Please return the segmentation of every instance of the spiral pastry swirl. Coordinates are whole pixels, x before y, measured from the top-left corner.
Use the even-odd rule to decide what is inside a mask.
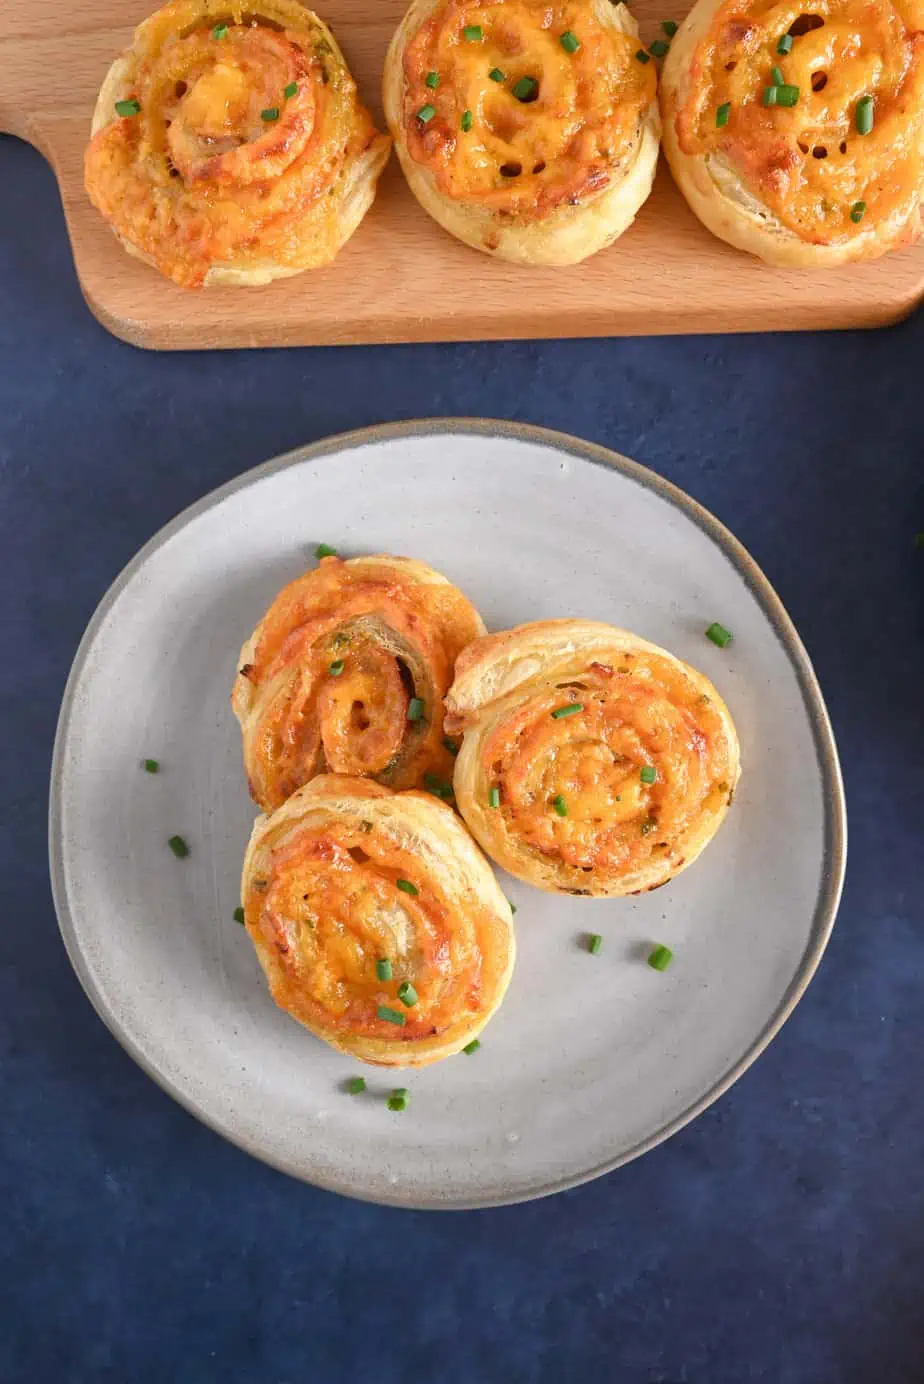
[[[485,630],[477,611],[447,579],[421,562],[401,557],[373,556],[347,560],[329,555],[314,569],[282,590],[241,652],[231,703],[242,729],[245,768],[253,798],[267,812],[281,806],[295,790],[319,774],[329,772],[370,777],[394,789],[421,787],[449,799],[455,746],[445,740],[442,704],[458,653]]]
[[[256,284],[328,263],[356,228],[374,198],[376,181],[388,156],[391,140],[375,131],[334,37],[320,19],[296,0],[257,0],[244,6],[237,0],[173,0],[137,28],[131,48],[115,62],[100,92],[84,166],[88,195],[126,247],[182,286],[222,283]]]
[[[277,812],[257,820],[244,860],[241,896],[247,928],[276,1003],[331,1046],[367,1063],[396,1067],[424,1065],[455,1054],[476,1036],[501,1003],[514,966],[515,944],[511,911],[489,867],[450,808],[426,793],[395,793],[369,780],[324,774],[295,793]]]
[[[465,736],[454,773],[457,804],[468,826],[486,853],[516,876],[551,892],[607,897],[635,893],[662,885],[697,857],[724,819],[739,775],[738,741],[729,712],[710,681],[671,654],[625,631],[592,621],[554,620],[526,625],[476,641],[461,656],[447,701],[447,728]]]

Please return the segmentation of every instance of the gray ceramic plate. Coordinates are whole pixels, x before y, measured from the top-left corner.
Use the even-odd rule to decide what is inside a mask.
[[[845,860],[844,804],[835,747],[819,688],[795,631],[767,581],[732,536],[690,499],[635,463],[573,438],[500,422],[434,422],[378,428],[325,442],[263,465],[192,506],[146,545],[103,599],[80,646],[64,698],[55,750],[51,811],[51,867],[59,923],[73,964],[98,1013],[139,1064],[188,1109],[243,1148],[298,1177],[348,1194],[409,1207],[468,1207],[520,1200],[559,1190],[614,1168],[672,1134],[724,1091],[760,1052],[790,1013],[818,964],[835,916]],[[413,1102],[407,1114],[389,1113],[382,1098],[396,1080],[369,1068],[367,1096],[348,1098],[340,1086],[357,1068],[288,1019],[269,999],[247,935],[234,921],[241,858],[253,818],[228,696],[239,646],[280,586],[305,569],[319,540],[350,554],[385,551],[413,555],[440,569],[474,599],[490,629],[553,616],[580,615],[628,627],[702,668],[725,696],[740,730],[744,771],[734,809],[702,859],[667,888],[634,901],[552,898],[510,879],[502,882],[518,908],[519,960],[506,1002],[483,1036],[482,1050],[405,1077]],[[673,967],[659,974],[643,960],[654,941],[674,948]],[[713,619],[734,630],[734,644],[721,651],[702,636]],[[174,832],[188,838],[192,855],[176,861],[165,844]],[[580,944],[587,930],[604,934],[604,952],[592,958]],[[156,777],[140,770],[143,755],[161,761]]]

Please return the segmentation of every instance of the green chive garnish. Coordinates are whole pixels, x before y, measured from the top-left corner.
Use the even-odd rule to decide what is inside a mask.
[[[477,25],[468,25],[463,28],[463,37],[470,42],[481,42],[483,38],[483,30],[481,26]]]
[[[430,792],[444,801],[450,801],[454,795],[452,784],[442,779],[437,775],[431,772],[426,772],[423,777],[424,786]]]
[[[727,126],[729,121],[731,106],[727,101],[718,107],[716,113],[716,127],[721,128]]]
[[[768,86],[763,89],[762,96],[762,104],[767,107],[772,106],[777,104],[777,96],[778,88],[775,86]]]
[[[189,846],[181,836],[176,835],[168,839],[168,844],[171,850],[177,858],[186,858],[190,853]]]
[[[640,782],[647,784],[653,784],[657,778],[657,769],[652,765],[646,765],[641,768],[640,775]]]
[[[861,135],[867,135],[872,131],[874,122],[874,101],[872,95],[866,95],[857,102],[855,113],[855,124],[857,132]]]
[[[395,1088],[389,1097],[387,1102],[389,1110],[399,1112],[405,1111],[408,1107],[409,1103],[409,1092],[408,1088]]]
[[[649,54],[641,49],[636,51],[635,58],[643,64],[647,64],[651,60]]]
[[[658,39],[651,43],[648,50],[652,56],[659,58],[663,58],[669,50],[670,44],[663,40]]]
[[[366,1090],[366,1079],[360,1076],[357,1076],[350,1079],[347,1084],[347,1089],[350,1095],[355,1095],[360,1094]]]
[[[442,741],[443,746],[451,755],[456,756],[459,751],[459,747],[457,743],[448,737],[444,737]]]
[[[382,1005],[377,1007],[376,1014],[377,1019],[391,1023],[400,1026],[404,1026],[406,1021],[403,1013],[387,1006]]]
[[[852,205],[850,212],[850,218],[852,222],[859,223],[862,219],[866,211],[866,203],[862,201],[858,201]]]
[[[570,54],[575,53],[581,47],[580,42],[572,31],[568,30],[561,35],[559,41],[564,50]]]
[[[495,786],[490,789],[489,796],[489,807],[497,809],[500,805],[500,791],[499,787]]]
[[[159,762],[153,759],[145,759],[143,762],[143,766],[146,772],[151,774],[155,774],[159,772]]]
[[[499,84],[505,80],[505,73],[500,69],[496,67],[489,72],[489,79]]]
[[[512,93],[515,98],[521,102],[528,102],[534,100],[538,93],[539,82],[531,76],[525,76],[518,80],[512,89]]]
[[[418,888],[411,882],[405,879],[396,879],[396,887],[401,891],[413,896],[417,896],[419,892]]]
[[[135,99],[128,99],[115,102],[115,112],[121,117],[129,117],[134,116],[140,113],[141,107],[140,102]]]
[[[417,1004],[418,1000],[418,995],[416,989],[409,981],[404,981],[398,988],[397,994],[399,999],[405,1007],[410,1008]]]
[[[270,123],[276,121],[279,116],[279,108],[277,107],[264,108],[260,113],[262,122]]]
[[[671,20],[661,21],[661,29],[671,38],[676,34],[678,27],[677,23]]]
[[[776,104],[785,107],[794,107],[798,102],[800,91],[799,87],[791,84],[784,84],[776,86]]]
[[[720,648],[724,648],[732,642],[733,635],[724,626],[717,622],[713,622],[705,631],[705,636]]]
[[[468,1055],[475,1053],[481,1046],[480,1040],[476,1038],[463,1047],[463,1052]]]
[[[600,953],[603,943],[603,937],[599,934],[592,934],[588,937],[587,948],[590,953],[596,955]]]
[[[316,546],[315,555],[318,560],[326,557],[339,555],[337,549],[325,543],[321,543]]]
[[[296,95],[298,90],[298,83],[294,80],[284,88],[284,95],[286,99],[290,99]]]
[[[433,119],[436,113],[435,107],[427,103],[417,111],[417,117],[422,124],[426,124]]]
[[[345,664],[343,659],[333,661],[329,666],[329,674],[335,677],[340,676],[344,670]]]
[[[551,713],[552,719],[561,719],[583,711],[584,709],[583,704],[579,703],[570,703],[554,709]]]
[[[776,52],[783,57],[791,52],[793,45],[793,37],[787,33],[781,36],[777,44]]]
[[[422,698],[412,697],[409,702],[407,712],[407,720],[413,722],[419,721],[423,718],[425,710],[425,704]]]
[[[552,806],[555,812],[561,817],[567,817],[567,806],[564,797],[560,794],[554,797],[552,801]]]
[[[471,110],[465,110],[462,114],[460,121],[460,127],[463,132],[468,132],[472,129],[473,117]]]
[[[785,83],[785,79],[781,69],[778,65],[771,68],[771,78],[774,85],[779,86],[783,86]]]
[[[662,971],[666,970],[672,959],[673,954],[670,948],[658,943],[652,950],[647,959],[648,965],[657,970]]]
[[[245,915],[243,907],[238,906],[234,911],[233,918],[237,923],[243,925],[245,922]]]
[[[386,958],[381,958],[376,963],[376,970],[377,978],[382,981],[390,981],[393,977],[393,969],[391,961]]]
[[[212,37],[217,40],[221,40],[227,37],[228,33],[228,26],[220,24],[214,27],[212,31]]]
[[[425,83],[428,88],[433,89],[438,87],[440,80],[440,74],[436,71],[429,71],[425,79]]]

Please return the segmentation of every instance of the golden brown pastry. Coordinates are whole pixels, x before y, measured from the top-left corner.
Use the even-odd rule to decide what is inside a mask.
[[[414,0],[393,39],[386,59],[383,91],[385,112],[406,178],[420,204],[441,226],[474,248],[525,264],[564,265],[577,263],[612,242],[627,229],[650,192],[656,165],[660,127],[654,63],[639,60],[638,27],[623,3],[594,0]]]
[[[241,652],[231,703],[242,729],[245,768],[252,796],[266,812],[280,806],[298,787],[324,772],[369,776],[394,789],[422,788],[450,798],[454,746],[447,746],[442,723],[442,700],[451,682],[455,660],[467,643],[485,632],[477,610],[447,579],[420,561],[381,555],[343,560],[337,556],[325,556],[317,567],[282,590]]]
[[[364,1062],[393,1067],[424,1065],[452,1055],[475,1038],[501,1003],[514,967],[515,943],[511,910],[489,867],[450,808],[426,793],[396,793],[366,779],[324,774],[300,790],[272,815],[258,818],[245,856],[241,894],[247,927],[276,1003],[331,1046]]]
[[[115,61],[101,87],[84,164],[87,193],[126,249],[182,286],[226,284],[255,285],[329,263],[357,228],[373,200],[378,177],[389,155],[390,139],[375,130],[332,33],[313,12],[294,0],[173,0],[137,27],[131,47]]]
[[[674,177],[695,213],[714,235],[777,265],[826,267],[873,258],[913,241],[920,235],[924,171],[924,5],[921,0],[821,0],[806,12],[797,5],[758,0],[699,0],[677,33],[664,66],[661,89],[665,149]]]
[[[488,855],[516,876],[550,892],[597,896],[623,895],[657,888],[694,861],[715,833],[726,814],[739,774],[738,740],[727,708],[708,679],[664,650],[628,632],[596,622],[566,619],[537,622],[478,640],[461,655],[447,702],[447,729],[464,735],[454,779],[457,805],[474,836]]]

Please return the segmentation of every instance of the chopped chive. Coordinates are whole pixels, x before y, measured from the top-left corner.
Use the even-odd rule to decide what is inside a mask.
[[[727,102],[722,104],[717,108],[716,115],[716,119],[715,123],[717,128],[722,128],[728,125],[730,114],[731,104]]]
[[[220,24],[214,27],[212,31],[212,37],[217,40],[221,40],[227,37],[228,33],[228,25]]]
[[[398,988],[397,994],[399,999],[405,1007],[410,1008],[416,1005],[418,1001],[418,994],[415,988],[409,981],[404,981]]]
[[[793,45],[793,37],[787,33],[781,36],[777,44],[776,50],[779,55],[784,56],[791,52]]]
[[[129,117],[134,116],[140,113],[141,107],[140,102],[135,99],[119,100],[115,104],[115,112],[121,117]]]
[[[242,925],[245,923],[245,915],[243,907],[238,906],[234,911],[233,917],[236,922]]]
[[[419,109],[417,113],[417,118],[422,124],[426,124],[433,119],[436,113],[435,107],[427,103]]]
[[[159,772],[159,763],[157,760],[148,758],[142,761],[145,771],[151,774],[155,774]]]
[[[785,107],[794,107],[798,102],[800,91],[800,87],[790,84],[784,84],[776,86],[776,104]]]
[[[387,1105],[389,1110],[399,1112],[405,1111],[408,1107],[409,1103],[409,1092],[408,1088],[395,1088],[392,1092],[388,1099]]]
[[[502,83],[505,79],[505,73],[500,69],[496,67],[489,71],[489,79],[497,83]]]
[[[678,27],[677,23],[671,20],[661,21],[661,27],[664,33],[668,35],[671,39],[676,34]]]
[[[650,62],[650,55],[645,50],[641,49],[636,51],[635,56],[636,59],[643,64]]]
[[[551,713],[552,719],[561,719],[583,711],[584,709],[583,704],[574,702],[564,705],[555,709]]]
[[[661,971],[666,970],[672,960],[673,954],[671,949],[663,945],[659,944],[654,946],[647,959],[648,965],[654,969]]]
[[[657,771],[654,765],[646,765],[641,768],[640,775],[640,779],[642,783],[649,784],[656,782],[657,778]]]
[[[325,543],[321,543],[316,546],[315,555],[318,560],[326,557],[339,555],[337,549]]]
[[[168,845],[173,853],[178,858],[186,858],[190,853],[189,846],[181,836],[176,835],[168,839]]]
[[[437,775],[431,772],[426,772],[423,777],[423,783],[427,790],[444,801],[450,801],[454,795],[453,785],[442,779]]]
[[[381,1005],[376,1008],[376,1018],[399,1026],[404,1026],[406,1021],[403,1013],[388,1006]]]
[[[669,50],[670,44],[664,40],[658,39],[650,44],[648,50],[651,55],[658,58],[663,58]]]
[[[344,660],[339,659],[332,662],[329,666],[329,674],[332,676],[337,677],[341,675],[344,670],[345,665]]]
[[[477,25],[468,25],[463,28],[463,37],[470,42],[481,42],[483,38],[483,30],[481,26]]]
[[[530,76],[524,76],[518,80],[512,89],[512,94],[518,101],[525,103],[535,100],[538,93],[539,84],[537,80]]]
[[[459,746],[455,741],[448,737],[444,737],[442,741],[443,746],[451,755],[456,756],[459,751]]]
[[[298,83],[294,80],[284,88],[284,95],[286,99],[290,99],[296,95],[298,90]]]
[[[489,807],[497,809],[500,805],[500,790],[498,786],[495,786],[490,789],[489,796]]]
[[[866,211],[866,203],[863,201],[858,201],[852,205],[850,212],[850,218],[852,222],[859,223],[862,219]]]
[[[416,722],[423,718],[425,710],[425,704],[422,698],[412,697],[409,702],[407,712],[407,720],[411,722]]]
[[[347,1087],[349,1094],[354,1095],[358,1095],[366,1090],[366,1079],[360,1076],[352,1077],[348,1082]]]
[[[275,122],[279,116],[279,107],[269,107],[260,111],[261,120],[267,123]]]
[[[396,887],[401,891],[413,896],[417,896],[419,892],[418,888],[411,882],[405,879],[400,878],[396,880]]]
[[[460,127],[463,132],[468,132],[471,130],[473,121],[473,115],[471,110],[465,110],[462,114],[460,121]]]
[[[563,796],[560,794],[554,797],[552,801],[552,806],[557,815],[564,817],[568,816],[567,809],[567,805]]]
[[[567,53],[572,54],[579,50],[581,46],[580,42],[572,31],[568,30],[561,35],[559,41],[562,47]]]
[[[470,1055],[476,1052],[480,1048],[481,1044],[479,1039],[476,1038],[464,1046],[462,1051],[466,1054]]]
[[[855,124],[857,132],[861,135],[867,135],[872,131],[874,122],[874,101],[872,95],[865,95],[857,103],[855,111]]]
[[[603,937],[599,934],[592,934],[588,937],[587,944],[587,948],[590,953],[596,955],[600,953],[603,943]]]
[[[772,106],[777,104],[777,96],[778,88],[775,86],[768,86],[763,89],[761,100],[763,105],[766,107]]]
[[[774,65],[771,69],[771,79],[774,85],[779,86],[785,85],[785,78],[780,67]]]
[[[436,71],[431,71],[426,74],[425,83],[428,88],[433,89],[438,87],[440,80],[440,74]]]
[[[382,981],[390,981],[393,977],[393,971],[392,962],[387,958],[381,958],[376,963],[376,970],[377,978]]]
[[[713,622],[705,631],[705,636],[712,642],[720,648],[724,648],[732,642],[733,636],[724,626],[717,622]]]

